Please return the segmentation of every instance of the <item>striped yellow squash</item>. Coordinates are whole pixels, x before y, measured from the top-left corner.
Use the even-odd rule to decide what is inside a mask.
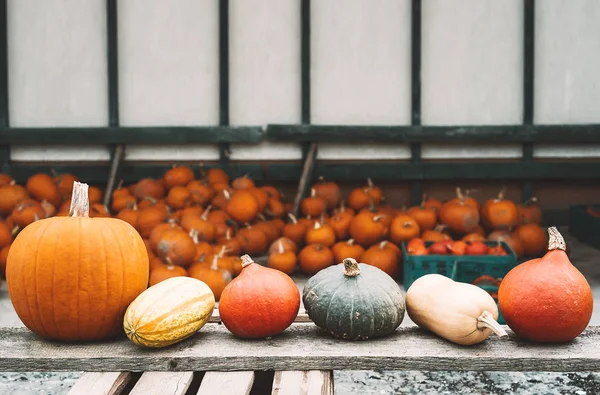
[[[124,329],[128,338],[136,344],[141,346],[158,348],[168,346],[183,340],[194,334],[203,327],[210,317],[213,311],[215,303],[215,297],[208,285],[201,281],[190,277],[174,277],[163,281],[147,289],[138,296],[128,307],[124,319]]]

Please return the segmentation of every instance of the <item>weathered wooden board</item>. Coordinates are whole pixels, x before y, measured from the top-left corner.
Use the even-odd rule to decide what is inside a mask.
[[[197,393],[199,395],[248,395],[251,391],[254,380],[254,372],[252,371],[226,372],[210,371],[205,373],[199,389]]]
[[[332,371],[314,371],[279,371],[275,372],[272,391],[272,395],[334,395]]]
[[[144,372],[130,393],[130,395],[160,395],[164,394],[181,395],[185,394],[193,379],[193,372],[152,372]]]
[[[132,378],[132,374],[129,372],[86,372],[75,383],[68,393],[68,395],[116,395],[120,394]]]
[[[512,331],[510,340],[499,340],[493,337],[478,345],[470,347],[457,346],[415,327],[402,327],[388,337],[358,342],[352,342],[335,339],[311,324],[294,324],[283,333],[271,339],[253,340],[235,338],[223,325],[205,325],[200,332],[182,342],[165,349],[143,349],[126,339],[88,344],[68,344],[45,341],[23,328],[0,328],[0,371],[191,371],[296,370],[300,367],[306,370],[366,370],[370,369],[409,370],[428,370],[515,371],[600,371],[600,327],[591,327],[571,343],[559,345],[529,344],[514,338]]]

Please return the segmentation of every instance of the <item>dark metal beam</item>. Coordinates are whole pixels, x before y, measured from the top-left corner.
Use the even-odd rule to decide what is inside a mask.
[[[8,69],[8,49],[7,14],[7,0],[0,0],[0,127],[5,128],[9,126]],[[6,141],[2,138],[0,138],[0,172],[6,172],[9,166],[10,160],[10,148]]]
[[[411,94],[411,125],[416,126],[421,125],[421,27],[422,21],[421,4],[421,0],[412,0],[411,7]],[[422,193],[422,183],[418,181],[414,181],[411,187],[411,201],[414,206],[421,201]],[[412,163],[417,164],[421,161],[421,144],[416,142],[411,144],[411,159]]]
[[[226,127],[230,122],[229,99],[229,0],[219,0],[219,88],[219,124]],[[219,147],[220,164],[226,165],[229,160],[230,147],[228,142],[220,142]]]
[[[534,66],[535,26],[535,0],[525,0],[523,9],[524,21],[523,64],[523,123],[531,126],[534,122],[534,85],[535,81],[534,74]],[[528,142],[523,145],[523,160],[526,164],[533,161],[533,143]],[[531,180],[526,180],[523,185],[523,200],[528,200],[533,194],[533,188]]]
[[[203,126],[160,126],[156,127],[101,127],[79,128],[58,127],[54,128],[20,128],[0,129],[0,144],[30,144],[34,142],[38,144],[164,144],[211,143],[232,142],[245,143],[257,143],[263,140],[262,128],[258,127]]]
[[[310,13],[311,0],[301,0],[301,122],[304,124],[310,124],[311,120],[311,72],[310,68],[311,56],[311,20]]]
[[[489,142],[504,143],[544,142],[551,143],[600,143],[600,124],[574,124],[572,125],[520,125],[426,126],[412,126],[408,125],[388,126],[325,125],[268,125],[266,132],[266,139],[270,141],[289,142],[358,142],[365,143],[369,142],[424,143],[434,142],[461,143],[485,143]]]

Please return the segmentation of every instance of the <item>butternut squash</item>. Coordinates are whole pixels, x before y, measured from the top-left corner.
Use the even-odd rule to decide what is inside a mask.
[[[407,291],[406,296],[406,311],[413,322],[423,329],[430,331],[443,338],[460,345],[471,345],[483,342],[493,333],[502,338],[508,337],[507,333],[497,321],[498,317],[498,308],[492,296],[481,288],[472,284],[457,282],[440,274],[428,274],[414,281]]]

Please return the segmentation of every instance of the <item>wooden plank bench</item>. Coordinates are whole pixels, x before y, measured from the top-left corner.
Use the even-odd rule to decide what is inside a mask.
[[[272,339],[250,340],[236,338],[223,326],[216,311],[208,323],[193,337],[166,349],[144,349],[136,346],[126,338],[87,344],[67,344],[42,340],[24,328],[0,328],[0,371],[85,371],[70,391],[71,395],[122,394],[249,394],[258,376],[267,372],[274,372],[268,379],[271,394],[333,394],[333,370],[362,370],[487,371],[542,371],[549,372],[600,371],[600,326],[591,326],[572,343],[557,345],[531,344],[518,339],[505,327],[511,336],[507,341],[491,337],[481,344],[470,347],[457,346],[409,324],[401,326],[394,334],[384,338],[358,342],[337,340],[317,328],[305,314],[300,314],[295,323],[282,334]]]

